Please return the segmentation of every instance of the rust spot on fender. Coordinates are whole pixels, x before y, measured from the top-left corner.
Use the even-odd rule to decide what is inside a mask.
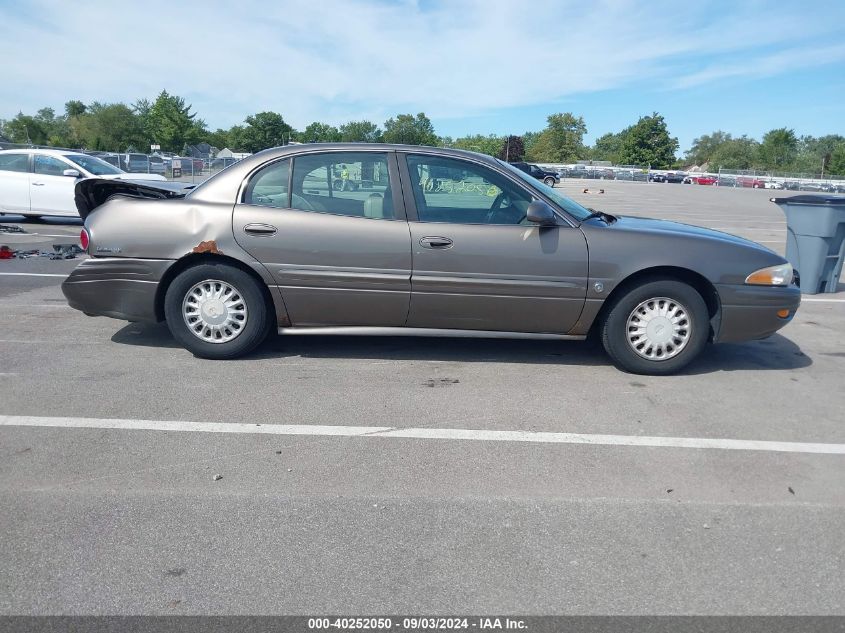
[[[221,251],[218,249],[216,241],[212,240],[200,242],[197,246],[193,248],[192,253],[204,253],[221,254]]]

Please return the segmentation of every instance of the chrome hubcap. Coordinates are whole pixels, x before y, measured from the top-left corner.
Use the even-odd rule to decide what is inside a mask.
[[[683,305],[672,299],[664,297],[657,297],[644,301],[634,308],[627,320],[626,335],[629,345],[641,357],[654,361],[668,360],[681,352],[688,344],[692,328],[692,322],[687,310]]]
[[[201,340],[212,343],[223,343],[233,340],[242,332],[247,320],[247,306],[240,292],[229,283],[218,280],[206,280],[196,284],[186,293],[182,306],[183,318],[190,331]]]

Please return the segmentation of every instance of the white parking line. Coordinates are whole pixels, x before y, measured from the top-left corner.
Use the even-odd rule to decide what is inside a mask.
[[[736,450],[845,455],[845,444],[791,442],[681,437],[606,435],[553,432],[503,431],[476,429],[431,428],[402,428],[386,427],[258,424],[147,420],[25,416],[0,416],[0,426],[50,427],[103,429],[249,434],[327,436],[437,440],[492,441],[507,442],[559,444],[582,444],[614,446]]]
[[[43,277],[58,277],[65,278],[69,275],[67,274],[33,273],[6,272],[0,272],[0,276],[20,276]]]
[[[832,303],[845,303],[845,299],[841,299],[829,298],[831,299],[824,298],[802,297],[802,302],[809,302]]]

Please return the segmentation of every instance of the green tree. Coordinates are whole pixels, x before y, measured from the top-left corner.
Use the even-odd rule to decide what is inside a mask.
[[[335,127],[328,124],[317,122],[312,122],[301,132],[296,135],[297,141],[305,143],[318,142],[339,142],[341,139],[341,132]]]
[[[845,143],[839,145],[831,152],[830,157],[827,163],[827,168],[826,173],[838,176],[845,176]]]
[[[435,146],[439,143],[432,124],[425,114],[421,112],[414,116],[410,114],[401,114],[389,119],[385,122],[384,141],[388,143],[394,143],[414,145],[424,145]]]
[[[246,146],[245,127],[240,125],[234,125],[227,131],[226,136],[227,143],[219,149],[226,147],[234,151],[242,152],[249,151],[245,149]]]
[[[148,147],[149,140],[143,129],[141,120],[131,108],[122,103],[105,104],[94,102],[88,106],[85,113],[72,117],[69,122],[70,127],[74,136],[84,148],[93,150],[124,151],[130,147],[141,149]]]
[[[340,126],[339,130],[342,142],[358,142],[377,143],[383,141],[382,132],[377,125],[369,121],[363,120],[361,121],[351,121]]]
[[[228,147],[230,143],[229,138],[229,131],[219,128],[213,132],[208,132],[203,139],[210,145],[218,149],[222,149]]]
[[[798,149],[798,140],[793,130],[785,128],[771,130],[764,135],[759,148],[759,154],[762,166],[766,169],[786,171],[794,163]]]
[[[828,164],[834,151],[841,145],[845,143],[845,137],[837,134],[832,134],[816,138],[811,136],[802,136],[799,140],[797,155],[793,164],[793,170],[808,173],[829,173]]]
[[[510,135],[502,139],[497,157],[508,162],[513,162],[522,161],[525,156],[525,148],[523,138],[520,136]]]
[[[590,158],[594,160],[606,161],[610,161],[614,164],[620,164],[622,146],[625,139],[631,128],[630,127],[618,133],[607,133],[596,139],[594,146],[590,149]]]
[[[76,100],[70,100],[65,103],[65,116],[69,118],[74,116],[78,116],[84,114],[87,109],[86,105],[82,101]]]
[[[650,116],[641,116],[637,123],[631,127],[622,144],[620,152],[620,162],[624,164],[643,166],[649,165],[653,168],[668,168],[675,162],[675,153],[678,148],[678,142],[676,138],[670,136],[664,118],[655,112]]]
[[[195,121],[196,114],[191,112],[191,106],[186,104],[184,99],[175,95],[170,95],[164,89],[147,110],[148,103],[143,100],[135,103],[135,111],[148,137],[165,151],[180,152],[187,143],[196,143],[203,130],[204,124],[200,121]]]
[[[46,145],[49,139],[50,129],[49,124],[42,119],[24,114],[20,112],[14,118],[6,122],[4,128],[4,134],[8,137],[11,142],[25,144]]]
[[[687,162],[698,165],[702,165],[709,162],[712,156],[719,146],[728,141],[732,138],[731,134],[718,130],[710,134],[706,134],[694,139],[690,148],[685,155]]]
[[[522,136],[526,156],[530,155],[531,151],[533,147],[536,143],[541,133],[534,131],[526,131]]]
[[[587,127],[582,117],[576,117],[571,113],[559,113],[551,115],[547,118],[548,125],[540,134],[534,143],[527,150],[527,158],[532,161],[550,163],[568,163],[584,157],[587,153],[583,143],[583,137],[587,132]]]
[[[731,138],[723,142],[714,150],[709,159],[709,167],[711,171],[717,171],[721,169],[740,170],[755,168],[759,166],[759,143],[753,139],[744,136],[737,138]]]
[[[239,140],[245,151],[253,153],[269,148],[287,144],[291,137],[293,131],[292,127],[285,122],[281,114],[267,111],[248,116],[245,120],[245,126]]]
[[[495,135],[482,135],[478,134],[461,137],[456,139],[452,143],[450,147],[482,153],[492,156],[497,156],[502,143],[503,138]]]

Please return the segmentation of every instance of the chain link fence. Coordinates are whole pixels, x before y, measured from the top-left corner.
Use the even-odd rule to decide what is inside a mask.
[[[77,148],[69,148],[29,144],[18,144],[0,141],[0,149],[8,150],[21,149],[37,149],[67,151],[94,156],[116,168],[131,174],[157,174],[169,180],[193,183],[200,183],[240,159],[234,156],[207,155],[203,156],[184,156],[168,153],[157,153],[145,154],[140,152],[94,151]]]
[[[719,186],[726,186],[760,188],[799,191],[833,193],[845,193],[845,176],[771,171],[747,170],[736,170],[720,169],[718,173]]]
[[[656,170],[647,165],[612,165],[606,162],[583,162],[578,164],[557,164],[539,163],[540,168],[557,173],[559,178],[593,180],[610,180],[646,183],[680,182],[728,187],[758,188],[829,193],[845,193],[845,176],[753,170],[737,170],[721,169],[717,172],[686,172],[682,170]],[[146,154],[139,152],[93,151],[76,148],[64,148],[35,145],[17,144],[0,141],[0,149],[46,149],[78,152],[97,157],[115,167],[129,173],[157,174],[167,179],[196,184],[203,181],[239,160],[241,156],[226,154],[187,156],[157,152]]]

